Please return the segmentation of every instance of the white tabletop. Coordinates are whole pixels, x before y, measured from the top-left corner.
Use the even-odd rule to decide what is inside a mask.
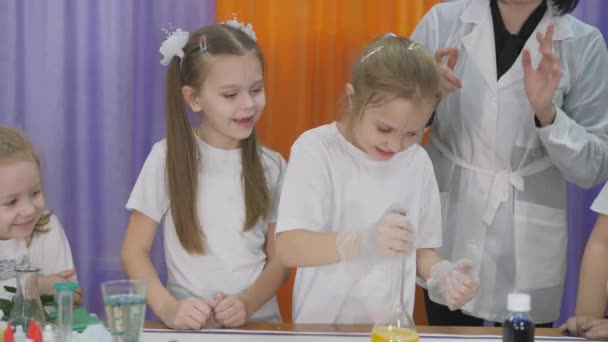
[[[141,341],[144,342],[196,342],[204,341],[225,342],[240,342],[244,341],[253,342],[343,342],[370,342],[369,334],[363,333],[357,333],[341,332],[337,333],[278,331],[225,330],[210,330],[182,332],[158,329],[145,329]],[[441,334],[420,334],[420,342],[446,342],[450,341],[467,342],[502,342],[501,336],[491,335],[463,335]],[[536,336],[535,341],[548,342],[582,341],[584,339],[578,338],[550,336]]]

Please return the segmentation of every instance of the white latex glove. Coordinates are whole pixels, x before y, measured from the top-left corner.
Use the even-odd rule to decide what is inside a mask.
[[[453,311],[460,308],[472,299],[476,295],[479,285],[479,281],[474,271],[472,262],[468,259],[462,259],[455,263],[451,263],[445,259],[435,264],[431,269],[429,278],[427,284],[430,298],[434,301],[439,302],[445,302],[449,309]]]
[[[346,261],[362,257],[378,256],[383,257],[406,256],[413,250],[413,236],[412,229],[406,215],[394,212],[390,212],[383,215],[379,221],[371,231],[351,231],[338,233],[336,242],[341,261]]]

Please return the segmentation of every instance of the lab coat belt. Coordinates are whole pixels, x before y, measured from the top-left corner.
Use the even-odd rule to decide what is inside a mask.
[[[487,204],[481,219],[488,225],[492,223],[497,211],[501,204],[508,200],[510,191],[514,188],[520,191],[524,191],[524,181],[523,177],[538,173],[548,169],[552,166],[551,160],[546,156],[530,163],[519,169],[514,171],[509,169],[495,170],[484,169],[476,166],[464,160],[449,150],[435,135],[431,135],[431,141],[444,156],[455,164],[463,168],[485,175],[493,177]]]

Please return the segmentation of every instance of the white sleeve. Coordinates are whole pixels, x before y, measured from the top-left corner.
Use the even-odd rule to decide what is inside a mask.
[[[425,164],[422,168],[425,170],[421,198],[421,203],[419,215],[419,227],[417,227],[416,242],[416,248],[437,248],[441,247],[442,241],[442,230],[441,207],[438,187],[432,163],[425,150],[421,148],[419,150],[425,154],[424,158]]]
[[[48,229],[48,232],[36,234],[33,238],[28,250],[30,257],[30,262],[31,266],[40,268],[40,275],[50,275],[75,268],[69,243],[62,226],[57,217],[53,214],[48,225],[42,229]]]
[[[538,130],[540,138],[551,160],[562,173],[566,179],[584,188],[588,188],[601,182],[608,177],[608,97],[606,93],[608,86],[608,50],[600,32],[596,30],[590,36],[578,38],[577,45],[581,45],[579,53],[573,54],[573,58],[582,59],[579,64],[582,68],[575,77],[571,90],[563,97],[563,106],[556,102],[557,112],[554,123]]]
[[[298,140],[292,147],[280,199],[276,233],[297,229],[305,229],[315,231],[327,231],[330,209],[330,191],[331,187],[327,164],[319,153],[315,153],[313,149],[305,144],[306,140]]]
[[[411,36],[411,39],[425,47],[425,48],[431,52],[433,52],[438,49],[437,45],[439,40],[438,35],[439,33],[437,29],[437,17],[436,8],[434,7],[429,10],[419,22]]]
[[[278,157],[278,168],[277,181],[272,183],[270,189],[272,193],[272,205],[270,213],[268,222],[271,224],[277,222],[278,216],[278,210],[280,198],[286,171],[286,162],[282,156],[277,152],[276,154]]]
[[[592,204],[591,209],[595,212],[599,214],[608,215],[608,183],[606,183],[603,187],[597,198],[596,198]]]
[[[163,143],[156,143],[153,147],[144,164],[126,205],[126,208],[130,210],[136,210],[144,214],[155,221],[160,222],[163,216],[167,211],[169,207],[169,201],[168,188],[166,180],[165,164],[166,156],[166,145]]]

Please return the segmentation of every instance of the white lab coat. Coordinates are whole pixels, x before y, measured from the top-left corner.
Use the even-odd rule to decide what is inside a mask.
[[[471,258],[480,276],[480,289],[475,299],[463,307],[463,311],[474,316],[493,321],[502,321],[506,316],[506,299],[509,292],[518,291],[530,293],[532,297],[532,316],[537,323],[551,322],[558,318],[564,282],[567,234],[566,207],[566,179],[585,188],[602,182],[608,175],[608,54],[604,40],[598,30],[570,16],[556,17],[550,6],[536,30],[544,33],[549,23],[555,23],[553,45],[560,58],[562,77],[553,101],[558,109],[554,124],[540,129],[535,126],[533,113],[524,90],[521,57],[497,82],[493,24],[488,0],[466,0],[436,5],[420,22],[412,37],[433,52],[440,48],[459,48],[460,56],[454,71],[463,83],[463,88],[450,94],[437,109],[428,150],[434,165],[441,194],[444,242],[440,254],[447,259]],[[524,46],[531,52],[533,67],[539,63],[538,43],[534,32]]]

